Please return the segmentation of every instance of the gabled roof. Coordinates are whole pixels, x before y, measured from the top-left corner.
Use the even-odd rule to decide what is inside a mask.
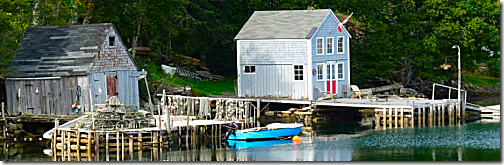
[[[236,36],[235,40],[249,39],[247,40],[256,39],[309,39],[330,13],[339,24],[339,21],[330,9],[318,9],[316,10],[288,10],[266,11],[255,11]],[[346,30],[344,28],[345,33],[350,36]]]
[[[57,76],[84,75],[88,74],[92,67],[96,56],[99,52],[101,45],[103,44],[111,26],[114,26],[110,23],[104,23],[102,24],[90,24],[84,25],[62,26],[34,27],[29,27],[26,32],[17,50],[17,54],[12,61],[11,66],[8,68],[7,77],[34,77]]]

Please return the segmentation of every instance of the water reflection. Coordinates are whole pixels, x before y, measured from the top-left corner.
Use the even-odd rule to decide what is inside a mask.
[[[398,129],[374,130],[373,126],[356,124],[354,128],[350,128],[352,123],[327,124],[319,127],[303,129],[302,144],[294,144],[289,140],[282,140],[251,142],[236,141],[228,147],[224,144],[209,148],[203,148],[192,150],[183,150],[179,148],[150,148],[140,151],[131,151],[119,152],[113,151],[107,152],[103,150],[93,155],[92,160],[107,161],[364,161],[393,160],[402,161],[406,160],[423,161],[474,161],[487,160],[500,161],[500,123],[475,122],[461,126],[421,127]],[[45,143],[36,144],[30,143],[12,143],[3,145],[2,155],[0,159],[12,161],[53,161],[52,153],[44,154]]]

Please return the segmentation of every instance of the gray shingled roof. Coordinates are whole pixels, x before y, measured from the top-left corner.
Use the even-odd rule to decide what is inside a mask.
[[[330,11],[330,9],[319,9],[317,10],[291,10],[269,11],[255,11],[249,19],[242,28],[235,38],[236,39],[305,39],[312,36],[307,36],[313,28],[318,28]]]
[[[95,57],[98,53],[101,45],[105,40],[108,30],[112,24],[110,23],[105,23],[101,24],[92,24],[84,25],[62,26],[34,27],[28,28],[18,48],[17,53],[7,71],[7,77],[34,77],[57,76],[86,75],[91,69],[93,65]]]

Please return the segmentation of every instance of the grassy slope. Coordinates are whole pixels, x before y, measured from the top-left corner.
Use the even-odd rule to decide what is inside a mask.
[[[463,77],[465,82],[468,82],[474,85],[482,87],[485,86],[499,86],[500,84],[500,78],[497,78],[485,76],[474,74],[464,74]]]
[[[153,59],[143,58],[142,59],[136,58],[137,64],[140,69],[145,69],[148,73],[148,77],[149,83],[155,84],[159,84],[163,83],[166,86],[191,86],[194,95],[199,96],[218,95],[222,95],[222,91],[223,92],[235,93],[235,89],[234,81],[229,79],[224,79],[220,81],[197,81],[189,79],[188,78],[176,75],[175,76],[171,76],[165,73],[161,68],[161,66],[157,66]]]

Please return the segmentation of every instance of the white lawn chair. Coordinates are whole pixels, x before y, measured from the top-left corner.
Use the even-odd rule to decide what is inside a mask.
[[[352,96],[353,99],[355,95],[358,95],[358,96],[360,100],[361,98],[362,93],[361,92],[357,85],[351,85],[351,89],[354,94],[354,96]]]
[[[334,103],[334,94],[333,94],[329,92],[323,92],[320,88],[316,87],[315,87],[318,91],[320,93],[324,96],[318,99],[319,100],[325,100],[330,98]]]

